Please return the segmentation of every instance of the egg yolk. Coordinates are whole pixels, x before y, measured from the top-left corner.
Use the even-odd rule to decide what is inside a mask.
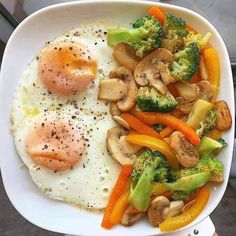
[[[67,95],[74,94],[84,91],[90,82],[95,79],[97,71],[97,64],[95,59],[92,55],[89,49],[84,45],[78,42],[68,41],[61,41],[63,42],[58,42],[48,45],[41,53],[38,60],[39,66],[39,76],[41,80],[51,93],[52,92],[61,95]]]
[[[75,164],[79,162],[84,152],[85,148],[85,143],[84,139],[82,135],[79,131],[79,127],[67,121],[63,120],[48,121],[48,120],[42,123],[40,122],[34,124],[28,131],[26,138],[26,150],[29,155],[34,162],[51,170],[56,172],[61,171],[72,168]]]

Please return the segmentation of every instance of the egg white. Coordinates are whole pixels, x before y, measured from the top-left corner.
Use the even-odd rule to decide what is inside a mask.
[[[117,179],[121,167],[112,158],[108,153],[106,146],[106,138],[107,130],[115,125],[109,113],[109,107],[107,103],[97,100],[98,88],[99,80],[108,77],[110,70],[117,66],[112,56],[112,49],[107,46],[106,37],[106,30],[107,26],[102,23],[95,23],[97,24],[84,25],[65,34],[58,37],[55,41],[67,40],[78,41],[88,46],[97,60],[98,68],[98,72],[97,77],[83,93],[71,96],[58,96],[49,92],[41,82],[38,75],[38,63],[36,58],[28,65],[19,81],[12,107],[12,131],[14,136],[16,148],[19,155],[27,167],[33,180],[40,189],[51,198],[60,200],[86,208],[95,209],[103,209],[107,204],[108,198]],[[86,152],[79,163],[71,170],[55,173],[43,167],[36,165],[27,154],[25,146],[25,138],[28,130],[31,125],[38,120],[46,117],[59,116],[68,120],[69,119],[80,126],[86,139]]]

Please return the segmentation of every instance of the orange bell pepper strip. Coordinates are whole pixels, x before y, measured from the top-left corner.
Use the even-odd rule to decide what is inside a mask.
[[[175,131],[173,129],[169,127],[165,127],[164,129],[160,131],[160,135],[162,139],[168,136]]]
[[[203,51],[203,56],[205,60],[208,72],[208,79],[212,86],[214,91],[214,100],[215,100],[218,94],[219,89],[220,77],[220,63],[218,55],[215,49],[213,48],[208,48],[204,50]]]
[[[152,125],[158,123],[168,126],[173,129],[176,130],[181,131],[188,140],[194,145],[199,145],[201,140],[200,139],[199,137],[193,129],[183,121],[169,114],[152,112],[139,112],[133,109],[132,108],[131,114],[133,115],[145,123],[149,125]]]
[[[216,129],[211,130],[206,136],[213,139],[218,139],[222,137],[222,131],[220,131],[215,128]]]
[[[172,152],[168,144],[165,142],[161,140],[150,136],[137,134],[130,134],[126,136],[126,140],[131,143],[134,144],[147,147],[153,150],[156,150],[162,153],[166,158],[169,165],[174,169],[179,169],[179,164],[175,156]]]
[[[119,224],[123,216],[125,211],[127,208],[129,204],[128,200],[129,198],[130,192],[129,190],[125,192],[124,192],[117,201],[113,209],[111,214],[110,221],[113,225],[115,225]]]
[[[104,228],[109,229],[113,226],[112,222],[111,221],[111,217],[113,209],[118,200],[124,191],[129,180],[129,178],[132,172],[132,166],[130,165],[124,165],[121,170],[120,174],[116,183],[111,194],[108,204],[105,210],[104,215],[101,226]]]
[[[196,198],[196,200],[192,205],[191,207],[181,214],[177,216],[171,217],[163,221],[159,226],[161,231],[169,231],[176,230],[185,226],[190,223],[197,218],[197,217],[202,211],[205,207],[208,201],[210,195],[210,191],[208,188],[204,187],[202,188],[201,188]]]
[[[149,13],[150,15],[155,17],[156,19],[160,21],[161,24],[164,24],[165,17],[164,13],[160,10],[160,8],[156,6],[151,6],[153,7],[149,8]]]
[[[131,115],[127,113],[123,113],[119,116],[123,119],[129,124],[131,128],[132,128],[140,134],[148,135],[153,137],[160,138],[160,137],[159,133],[155,131],[155,130],[148,126],[144,123]]]

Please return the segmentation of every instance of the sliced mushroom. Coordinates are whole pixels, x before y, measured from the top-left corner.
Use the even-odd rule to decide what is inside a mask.
[[[201,56],[200,60],[199,69],[200,75],[202,80],[207,80],[208,78],[208,72],[205,60],[203,56]]]
[[[121,127],[115,127],[110,129],[109,128],[106,141],[108,150],[114,159],[118,161],[121,165],[127,165],[125,164],[133,165],[137,157],[133,152],[128,151],[126,150],[130,147],[129,151],[133,146],[132,144],[129,144],[122,139],[121,137],[126,135],[126,130]],[[126,146],[131,145],[128,147]]]
[[[128,130],[130,129],[130,127],[128,123],[123,119],[119,116],[115,116],[117,115],[113,116],[112,115],[113,120],[114,120],[124,128]]]
[[[125,226],[130,226],[139,221],[144,217],[144,213],[135,213],[131,214],[130,212],[133,208],[134,207],[130,205],[129,207],[128,205],[128,207],[124,213],[124,214],[121,220],[121,224]]]
[[[121,112],[118,107],[116,102],[111,102],[110,105],[110,109],[109,110],[111,115],[114,116],[118,116],[122,113]]]
[[[193,101],[197,99],[199,95],[199,87],[195,84],[191,84],[183,82],[177,82],[176,84],[175,82],[175,87],[180,97],[181,97],[185,100],[183,101],[189,102]]]
[[[127,93],[127,88],[126,84],[122,81],[118,79],[103,79],[105,80],[100,80],[99,85],[99,89],[98,98],[99,100],[114,101],[118,101],[125,97]]]
[[[133,71],[140,60],[136,55],[134,49],[129,45],[125,43],[119,43],[115,48],[113,54],[114,57],[120,65],[122,65],[128,68]]]
[[[144,86],[148,84],[151,80],[152,81],[152,85],[154,81],[159,79],[160,77],[159,69],[158,68],[157,63],[160,62],[171,64],[172,64],[174,59],[173,56],[170,51],[167,50],[163,48],[158,48],[160,49],[157,49],[147,56],[142,60],[141,60],[135,68],[134,73],[135,80],[140,86]],[[161,87],[160,90],[157,88],[161,93],[163,88],[164,87]]]
[[[199,88],[199,98],[210,102],[211,100],[214,96],[214,91],[209,81],[205,80],[200,81],[197,85]]]
[[[179,131],[176,131],[171,135],[170,140],[170,146],[173,152],[181,165],[187,168],[195,166],[199,160],[199,155],[197,150],[195,146],[188,141],[183,134]]]
[[[177,200],[179,201],[171,201],[169,207],[164,208],[163,213],[163,218],[166,219],[177,215],[181,213],[181,209],[183,208],[184,204],[185,203],[181,200]]]
[[[232,123],[232,120],[230,112],[226,102],[221,100],[222,101],[217,101],[215,104],[216,113],[217,115],[216,124],[216,128],[219,130],[223,131],[227,130],[231,127]]]
[[[167,86],[169,84],[174,82],[175,80],[170,74],[168,67],[168,64],[166,64],[161,61],[160,60],[157,64],[157,67],[161,75],[161,78],[165,85]]]
[[[177,97],[176,100],[178,103],[177,107],[176,105],[176,110],[180,111],[181,112],[186,115],[188,115],[190,113],[195,102],[196,101],[188,102],[187,102],[183,99],[185,98],[179,97]]]
[[[153,226],[157,227],[164,219],[163,216],[163,212],[165,208],[169,206],[170,202],[166,197],[162,196],[157,196],[159,197],[154,198],[151,202],[150,206],[148,210],[148,217],[149,223]]]
[[[119,140],[119,142],[122,147],[123,152],[127,155],[130,156],[131,156],[137,153],[142,147],[134,144],[132,144],[126,141],[126,136],[124,135],[125,136],[121,136]],[[135,157],[133,158],[136,158],[136,154]]]
[[[168,89],[164,83],[159,79],[150,78],[149,80],[149,84],[156,89],[162,94],[166,94],[168,91]]]
[[[137,89],[138,89],[134,79],[132,71],[125,67],[120,67],[114,70],[113,70],[110,74],[111,79],[113,76],[122,80],[126,84],[127,88],[127,95],[121,100],[117,103],[119,110],[123,111],[127,111],[131,109],[135,104],[136,100]]]

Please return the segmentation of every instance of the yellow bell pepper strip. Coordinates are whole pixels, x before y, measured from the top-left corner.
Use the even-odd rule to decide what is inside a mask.
[[[205,60],[208,72],[208,79],[212,86],[214,90],[214,96],[213,100],[215,101],[216,98],[218,94],[219,89],[220,77],[220,63],[218,55],[215,49],[213,48],[208,48],[204,50],[203,51],[203,56]]]
[[[167,126],[175,130],[181,131],[188,140],[194,145],[199,145],[201,140],[194,130],[187,124],[183,121],[169,114],[160,113],[154,112],[140,112],[134,109],[132,109],[131,114],[145,123],[149,125],[151,125],[159,123]]]
[[[197,218],[197,217],[202,211],[205,207],[208,201],[210,194],[210,190],[206,187],[202,187],[199,192],[196,198],[196,200],[189,209],[188,209],[183,213],[177,216],[171,217],[163,221],[159,226],[161,231],[170,231],[179,229],[190,223]]]
[[[109,229],[114,225],[111,222],[111,215],[114,207],[120,197],[126,188],[126,186],[129,180],[129,178],[132,172],[132,166],[130,165],[124,165],[121,170],[120,174],[116,183],[111,194],[108,204],[105,210],[104,215],[101,226],[104,228]]]
[[[148,135],[153,137],[160,138],[160,136],[158,132],[157,132],[153,129],[147,125],[145,124],[141,121],[131,115],[127,113],[123,113],[119,116],[123,119],[128,123],[130,127],[140,134]]]
[[[119,224],[123,216],[125,211],[127,208],[129,204],[128,199],[129,199],[130,191],[128,190],[122,194],[116,203],[113,209],[111,214],[110,221],[113,225],[115,225]]]
[[[179,164],[175,156],[172,152],[168,144],[165,142],[161,140],[150,136],[137,134],[130,134],[126,136],[126,140],[131,143],[141,146],[144,146],[149,148],[153,150],[156,150],[160,152],[165,156],[170,167],[176,170],[179,169]]]
[[[158,183],[154,182],[153,185],[153,190],[152,195],[156,196],[161,195],[165,192],[169,190],[168,189],[165,185],[164,183]]]

